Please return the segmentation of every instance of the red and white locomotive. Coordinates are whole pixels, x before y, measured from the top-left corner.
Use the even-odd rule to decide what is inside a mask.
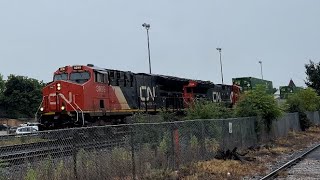
[[[78,126],[85,126],[91,124],[99,124],[116,120],[121,122],[128,116],[140,111],[151,113],[155,113],[161,111],[181,111],[186,108],[188,108],[193,101],[200,98],[210,100],[214,102],[225,102],[231,104],[236,102],[240,92],[240,87],[233,85],[218,85],[208,81],[203,81],[193,80],[169,76],[140,73],[133,73],[129,71],[123,71],[100,68],[88,63],[88,65],[65,66],[60,68],[54,73],[53,82],[46,85],[43,89],[43,97],[42,102],[39,108],[39,122],[46,127],[56,128]]]

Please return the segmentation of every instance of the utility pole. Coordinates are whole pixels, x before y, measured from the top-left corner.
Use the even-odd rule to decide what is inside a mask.
[[[261,76],[263,81],[263,76],[262,65],[262,61],[259,61],[261,72]]]
[[[141,25],[146,29],[147,33],[147,39],[148,51],[149,65],[149,73],[151,74],[152,73],[151,70],[151,64],[150,51],[149,36],[149,34],[150,24],[144,23]]]
[[[222,84],[224,84],[223,78],[223,74],[222,61],[221,57],[222,55],[221,54],[222,48],[215,48],[219,51],[220,59],[220,64],[221,72]]]

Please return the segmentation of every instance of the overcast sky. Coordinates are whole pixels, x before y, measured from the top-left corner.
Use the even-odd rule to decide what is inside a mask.
[[[195,79],[208,80],[221,84],[221,79],[218,47],[222,47],[222,58],[224,77],[225,82],[230,84],[233,77],[247,76],[260,77],[260,69],[259,60],[263,61],[263,74],[265,79],[272,80],[275,86],[287,85],[291,77],[299,86],[304,85],[305,73],[304,65],[311,59],[320,62],[320,0],[314,0],[188,0],[83,0],[0,0],[0,73],[6,76],[10,74],[22,75],[48,82],[52,80],[52,73],[61,66],[90,63],[100,67],[127,70],[135,72],[148,72],[148,61],[146,31],[141,25],[145,22],[151,24],[150,37],[152,72],[156,74],[163,74]]]

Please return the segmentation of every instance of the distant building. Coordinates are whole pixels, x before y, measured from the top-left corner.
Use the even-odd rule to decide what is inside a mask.
[[[293,81],[292,79],[291,79],[288,85],[289,86],[280,86],[280,99],[287,99],[290,94],[293,94],[304,89],[303,87],[297,87]]]
[[[0,124],[6,125],[9,126],[17,126],[21,124],[22,123],[24,122],[16,119],[12,119],[2,118],[0,120]]]

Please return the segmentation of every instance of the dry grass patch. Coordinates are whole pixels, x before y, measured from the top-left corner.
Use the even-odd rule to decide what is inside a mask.
[[[232,160],[225,161],[223,160],[213,160],[211,161],[195,163],[192,167],[187,168],[189,169],[184,171],[181,171],[181,179],[191,180],[198,179],[240,179],[245,176],[249,175],[253,175],[257,173],[258,172],[262,173],[266,171],[266,169],[262,164],[250,163],[251,162],[242,163],[238,161]]]
[[[275,148],[271,148],[270,151],[269,149],[270,153],[277,155],[279,155],[287,153],[292,152],[292,149],[285,147],[273,147]]]
[[[239,161],[227,160],[229,161],[219,160],[214,160],[203,162],[196,163],[186,168],[182,168],[180,171],[180,178],[187,180],[210,179],[241,179],[245,177],[252,177],[256,175],[262,175],[266,174],[268,170],[267,166],[275,163],[283,158],[285,154],[291,154],[298,150],[304,149],[316,142],[320,142],[320,127],[311,127],[310,129],[304,132],[290,132],[287,137],[277,139],[270,143],[265,147],[263,147],[256,151],[250,151],[249,156],[257,158],[252,162],[246,162],[242,163]],[[285,173],[282,175],[285,176]]]
[[[5,146],[11,146],[15,145],[28,144],[44,142],[49,141],[47,140],[36,137],[35,138],[31,138],[27,136],[25,137],[21,137],[12,139],[4,140],[0,141],[0,147]]]

